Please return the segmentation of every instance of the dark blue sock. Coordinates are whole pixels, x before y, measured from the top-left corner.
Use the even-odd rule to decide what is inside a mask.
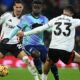
[[[39,57],[38,59],[34,59],[34,63],[37,69],[39,74],[42,74],[42,63]]]
[[[56,65],[52,65],[51,68],[51,72],[53,73],[55,80],[59,80],[58,69]]]

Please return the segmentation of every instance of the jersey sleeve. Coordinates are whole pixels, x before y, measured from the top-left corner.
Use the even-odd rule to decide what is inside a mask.
[[[56,22],[56,18],[51,19],[48,23],[48,25],[51,29],[54,25],[55,20]]]
[[[18,23],[17,27],[21,29],[22,31],[23,28],[28,26],[28,24],[25,18],[25,16],[22,16],[19,23]]]
[[[3,14],[0,16],[0,25],[5,22],[5,21],[8,17],[10,14],[8,12]]]
[[[40,26],[38,27],[29,31],[25,32],[24,31],[24,35],[29,35],[38,33],[43,31],[47,29],[48,28],[48,24],[44,24],[46,25]]]

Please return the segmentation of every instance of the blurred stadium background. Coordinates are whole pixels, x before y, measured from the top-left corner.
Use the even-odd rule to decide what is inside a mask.
[[[25,64],[20,60],[16,58],[11,55],[12,56],[7,55],[4,59],[0,59],[0,64],[8,65],[10,68],[9,74],[8,76],[0,78],[0,80],[33,80],[33,78],[31,74],[29,74],[28,70],[26,68],[27,65]],[[74,16],[75,17],[80,18],[80,0],[44,0],[43,11],[43,13],[41,14],[43,14],[49,18],[49,20],[61,14],[62,10],[65,6],[70,5],[70,4],[73,5],[76,12]],[[61,78],[60,80],[66,80],[64,79],[69,80],[76,80],[77,77],[77,80],[80,80],[80,73],[78,69],[78,64],[75,64],[73,63],[69,65],[66,65],[60,61],[58,61],[57,65],[59,68],[60,79]],[[14,0],[0,0],[0,14],[1,16],[4,12],[9,11],[13,10],[12,9],[12,6],[14,2]],[[80,49],[80,29],[79,27],[75,30],[77,31],[75,39],[76,39],[76,41],[75,44],[76,42],[75,49],[78,53]],[[31,4],[32,0],[21,0],[26,4],[24,4],[25,6],[25,10],[24,8],[23,14],[28,13],[31,11]],[[45,44],[48,45],[49,43],[49,37],[45,35],[45,41],[46,39]],[[49,77],[48,80],[54,80],[51,73],[49,73]],[[45,32],[48,36],[49,34]],[[0,29],[1,31],[1,27]]]

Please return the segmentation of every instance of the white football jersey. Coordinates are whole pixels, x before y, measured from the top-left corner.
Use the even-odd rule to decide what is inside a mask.
[[[62,16],[56,17],[56,18],[51,20],[48,24],[50,26],[52,26],[52,37],[50,45],[50,48],[57,49],[65,50],[70,52],[74,49],[75,37],[75,28],[80,25],[80,19],[74,19],[71,17],[69,17],[65,15],[60,15]]]
[[[49,48],[56,49],[65,50],[70,52],[74,49],[75,37],[75,28],[80,25],[80,19],[74,19],[71,17],[64,15],[60,15],[62,16],[59,16],[55,18],[54,18],[48,22],[48,23],[44,25],[39,27],[27,32],[24,32],[24,35],[28,35],[43,31],[49,28],[53,29],[52,30],[52,35],[50,44]]]
[[[1,35],[0,36],[0,40],[1,40],[7,37],[9,34],[14,28],[18,23],[20,20],[20,19],[14,16],[12,12],[6,12],[8,13],[4,13],[0,18],[0,23],[2,26]],[[14,44],[18,43],[19,40],[17,36],[15,36],[6,44]]]

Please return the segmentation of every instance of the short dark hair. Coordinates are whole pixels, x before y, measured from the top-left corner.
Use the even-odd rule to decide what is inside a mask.
[[[67,6],[63,9],[66,10],[67,10],[74,14],[75,12],[75,11],[72,5],[68,5],[70,6]]]
[[[19,3],[24,4],[22,0],[15,0],[14,3],[15,6],[15,3]]]
[[[33,0],[32,3],[33,4],[43,4],[43,1],[41,0]]]

